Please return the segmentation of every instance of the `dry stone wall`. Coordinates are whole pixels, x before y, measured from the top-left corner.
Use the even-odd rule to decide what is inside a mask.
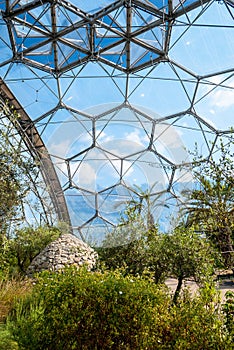
[[[69,266],[73,265],[79,267],[83,265],[87,265],[88,269],[92,269],[96,264],[97,257],[97,253],[92,248],[82,241],[73,235],[69,234],[63,234],[57,239],[53,242],[48,245],[39,255],[35,257],[28,269],[27,273],[29,276],[34,274],[36,272],[40,272],[44,270],[56,271],[62,269],[66,266]]]

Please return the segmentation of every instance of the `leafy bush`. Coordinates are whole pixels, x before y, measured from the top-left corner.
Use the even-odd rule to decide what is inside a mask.
[[[6,280],[14,276],[25,275],[28,267],[32,261],[49,243],[53,241],[60,236],[62,227],[53,227],[44,225],[46,226],[30,227],[25,227],[21,229],[15,230],[11,237],[7,237],[3,234],[0,234],[0,280]]]
[[[10,250],[11,254],[15,257],[15,260],[17,263],[18,272],[25,273],[28,267],[34,258],[51,242],[58,238],[61,233],[59,228],[47,226],[39,226],[35,228],[31,227],[26,227],[22,229],[14,231],[14,236],[10,240]]]
[[[10,247],[10,243],[9,239],[5,236],[5,234],[0,233],[0,281],[8,280],[9,274],[12,269],[11,265],[15,265],[14,263],[12,264],[10,263],[15,260],[14,256],[12,256],[12,253]]]
[[[227,291],[225,295],[226,300],[223,306],[223,311],[225,315],[225,324],[226,328],[230,335],[234,343],[234,292],[232,291]]]
[[[149,333],[160,325],[161,321],[159,315],[165,313],[163,310],[167,310],[171,299],[161,290],[147,280],[125,277],[115,273],[89,273],[84,270],[78,271],[69,269],[62,273],[43,273],[38,282],[31,297],[17,305],[15,311],[11,317],[11,328],[20,345],[27,349],[95,349],[147,349],[148,343],[153,340]]]
[[[173,306],[168,292],[151,281],[142,278],[124,277],[119,273],[109,272],[102,273],[98,272],[92,273],[82,269],[78,271],[70,268],[63,272],[57,273],[46,272],[40,275],[32,293],[28,298],[17,303],[8,321],[8,326],[18,343],[20,349],[29,350],[58,350],[62,349],[71,350],[99,350],[111,349],[140,350],[171,349],[175,350],[200,349],[225,349],[230,350],[230,340],[224,326],[224,321],[214,289],[208,286],[197,296],[193,298],[186,292],[180,297],[177,304]]]
[[[0,349],[3,350],[18,350],[18,346],[16,342],[13,340],[12,336],[8,330],[6,328],[4,324],[0,324]]]
[[[214,350],[231,350],[231,339],[224,328],[224,319],[221,309],[219,295],[215,289],[215,288],[208,284],[199,290],[198,294],[193,297],[189,296],[187,290],[183,291],[177,303],[170,311],[170,328],[164,339],[164,345],[158,349],[188,350],[206,350],[210,349]]]

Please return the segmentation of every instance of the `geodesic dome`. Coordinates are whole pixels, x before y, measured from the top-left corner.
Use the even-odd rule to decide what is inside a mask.
[[[234,85],[234,31],[234,0],[204,1],[185,0],[161,1],[134,0],[130,1],[42,0],[0,1],[1,16],[0,21],[0,60],[1,94],[5,100],[9,99],[21,113],[20,134],[30,139],[30,145],[44,162],[44,177],[53,199],[60,220],[71,223],[74,233],[85,239],[94,239],[114,228],[126,203],[137,198],[143,201],[148,192],[154,217],[163,225],[183,200],[180,191],[191,186],[192,178],[190,169],[191,157],[189,151],[196,147],[206,160],[210,157],[221,136],[228,144],[233,125]]]

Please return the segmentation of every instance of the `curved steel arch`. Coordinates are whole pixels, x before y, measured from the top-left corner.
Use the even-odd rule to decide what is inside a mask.
[[[20,135],[27,147],[30,153],[35,160],[39,161],[39,166],[44,180],[57,215],[59,221],[65,222],[69,224],[69,227],[71,227],[70,218],[62,189],[55,170],[49,154],[44,143],[41,138],[36,128],[33,124],[30,118],[24,110],[13,94],[0,77],[0,97],[5,105],[6,115],[10,121],[14,123],[15,128]],[[12,112],[7,108],[6,103],[13,107],[16,112],[18,113],[19,117],[16,122],[12,117]]]

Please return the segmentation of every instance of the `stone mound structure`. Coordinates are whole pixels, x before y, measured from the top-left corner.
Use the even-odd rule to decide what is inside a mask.
[[[28,269],[27,273],[29,276],[34,274],[36,272],[40,272],[44,270],[56,271],[62,269],[66,266],[71,266],[71,265],[79,267],[86,264],[89,270],[93,268],[96,264],[97,257],[97,253],[90,247],[85,243],[73,235],[71,234],[63,234],[57,239],[51,243],[38,255],[34,258],[31,264]]]

